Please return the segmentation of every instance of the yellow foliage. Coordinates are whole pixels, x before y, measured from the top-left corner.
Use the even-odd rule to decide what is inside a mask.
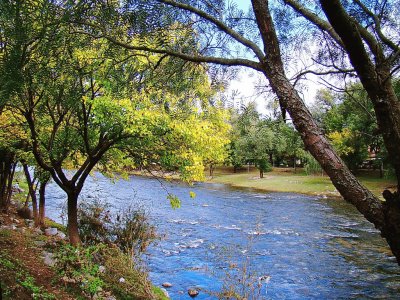
[[[341,155],[347,155],[353,153],[355,151],[352,147],[347,145],[348,142],[351,138],[352,133],[348,128],[344,128],[341,132],[335,131],[333,132],[328,134],[328,138],[329,138],[332,144],[340,156]]]

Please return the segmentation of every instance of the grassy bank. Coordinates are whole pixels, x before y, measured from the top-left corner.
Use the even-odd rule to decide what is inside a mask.
[[[243,169],[234,174],[232,168],[227,167],[225,168],[218,168],[215,170],[212,178],[208,178],[207,182],[228,184],[234,187],[249,188],[270,192],[289,192],[314,195],[340,196],[331,182],[328,176],[324,175],[306,175],[303,170],[299,169],[295,173],[293,169],[285,168],[274,168],[273,172],[264,173],[264,178],[260,179],[258,170],[254,168]],[[363,173],[358,176],[359,180],[376,195],[380,197],[383,190],[394,185],[396,181],[379,177],[372,173]]]
[[[45,235],[43,231],[38,228],[34,228],[32,222],[19,217],[15,206],[11,206],[8,213],[0,213],[0,299],[40,299],[44,300],[59,299],[108,299],[157,299],[161,300],[168,299],[160,288],[152,285],[145,270],[133,261],[131,256],[124,252],[114,244],[97,243],[75,248],[69,245],[65,236],[66,231],[65,227],[50,220],[46,220],[46,227],[50,226],[58,229],[55,235]],[[18,197],[12,197],[17,202]]]

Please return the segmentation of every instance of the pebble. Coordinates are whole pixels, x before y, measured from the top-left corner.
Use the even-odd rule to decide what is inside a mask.
[[[44,261],[45,264],[51,267],[53,267],[55,265],[56,261],[53,257],[54,254],[49,252],[43,251]]]
[[[58,232],[57,235],[59,238],[63,240],[66,239],[66,234],[65,234],[62,232]]]
[[[168,288],[172,287],[172,284],[168,282],[165,282],[161,285],[165,288]]]
[[[57,228],[53,228],[49,227],[51,228],[46,228],[45,231],[45,235],[48,236],[52,236],[57,235],[58,231]]]
[[[197,296],[198,296],[199,292],[198,290],[194,288],[190,288],[188,291],[189,296],[193,298]]]

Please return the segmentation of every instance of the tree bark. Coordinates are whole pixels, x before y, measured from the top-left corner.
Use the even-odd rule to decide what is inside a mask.
[[[209,176],[212,177],[213,177],[214,167],[213,163],[212,165],[211,163],[209,166]]]
[[[22,163],[24,172],[28,186],[30,197],[31,197],[33,214],[34,220],[34,225],[37,226],[39,225],[39,220],[38,215],[39,217],[38,210],[37,199],[36,195],[36,191],[34,187],[34,180],[32,180],[29,170],[28,166],[26,163]]]
[[[347,14],[347,13],[339,0],[320,0],[322,8],[330,23],[342,40],[350,61],[358,75],[362,84],[373,104],[378,125],[388,152],[389,160],[394,168],[397,180],[397,190],[394,194],[387,190],[383,194],[386,201],[383,205],[382,210],[384,217],[384,222],[381,230],[382,236],[386,238],[399,264],[400,264],[400,152],[400,102],[396,95],[392,84],[391,75],[391,67],[378,41],[374,41],[375,49],[371,49],[374,55],[374,63],[370,58],[365,46],[363,39],[355,20]]]
[[[38,225],[40,226],[44,226],[45,224],[45,192],[48,181],[48,180],[40,183],[39,192],[39,208]]]
[[[15,154],[3,148],[0,152],[0,211],[7,212],[9,207],[10,202],[12,193],[12,183],[14,175],[16,163],[14,160],[15,158]]]
[[[70,192],[69,194],[68,192],[68,200],[67,204],[68,212],[68,233],[70,242],[73,246],[77,246],[81,244],[81,240],[79,235],[78,224],[78,197],[79,193],[74,192]]]

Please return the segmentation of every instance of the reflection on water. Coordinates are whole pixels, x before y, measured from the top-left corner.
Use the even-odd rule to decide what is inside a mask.
[[[176,183],[163,182],[163,186],[156,180],[132,176],[129,181],[121,180],[113,183],[99,175],[88,181],[82,193],[83,198],[97,196],[105,199],[118,209],[137,203],[146,207],[158,229],[165,238],[150,250],[147,257],[152,280],[157,286],[166,281],[173,283],[173,287],[168,290],[172,299],[190,299],[186,292],[189,287],[196,286],[209,291],[220,290],[230,266],[248,262],[248,272],[258,276],[269,276],[259,299],[397,299],[400,291],[400,270],[385,243],[375,229],[349,204],[341,200],[325,199],[294,194],[273,193],[267,194],[245,190],[232,189],[220,184],[197,184],[191,187]],[[48,189],[49,215],[58,219],[60,203],[64,201],[65,195],[53,185]],[[166,190],[182,199],[182,208],[175,210],[171,209],[166,198]],[[214,299],[203,291],[196,299]],[[190,198],[189,191],[194,191],[197,195],[195,199]]]

